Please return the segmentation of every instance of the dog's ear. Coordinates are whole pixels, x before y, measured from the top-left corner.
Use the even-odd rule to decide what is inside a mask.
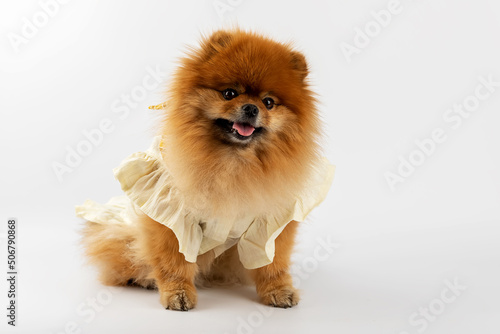
[[[229,31],[219,30],[212,34],[209,39],[210,43],[215,46],[220,47],[225,47],[229,45],[232,40],[232,35]]]
[[[308,69],[308,65],[305,56],[301,53],[296,51],[292,51],[291,54],[291,63],[294,70],[296,70],[302,80],[304,80],[307,76],[309,72]]]
[[[233,36],[229,31],[220,30],[215,32],[210,36],[203,41],[201,47],[202,45],[203,55],[206,60],[211,57],[215,54],[219,52],[226,47],[232,42]]]

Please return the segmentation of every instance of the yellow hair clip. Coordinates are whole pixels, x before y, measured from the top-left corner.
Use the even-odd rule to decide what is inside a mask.
[[[165,108],[166,104],[166,102],[156,105],[150,106],[149,105],[148,109],[160,110]]]

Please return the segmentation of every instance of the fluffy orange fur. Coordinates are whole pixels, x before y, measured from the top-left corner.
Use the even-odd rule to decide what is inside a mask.
[[[305,183],[311,169],[318,160],[317,140],[320,131],[315,99],[307,83],[308,67],[304,56],[287,44],[279,43],[260,35],[236,29],[228,31],[218,31],[206,38],[182,60],[169,89],[165,113],[160,132],[166,138],[163,155],[164,161],[188,206],[204,217],[235,218],[248,212],[263,214],[276,212],[290,202]],[[188,263],[179,251],[178,241],[170,229],[143,214],[136,218],[137,223],[129,226],[105,226],[90,222],[86,223],[83,240],[89,257],[100,269],[103,284],[118,285],[134,284],[158,288],[162,305],[168,309],[185,310],[193,308],[197,301],[195,283],[245,282],[251,278],[263,303],[284,308],[296,305],[299,299],[289,272],[290,258],[298,223],[291,221],[275,241],[275,257],[272,264],[253,270],[247,270],[239,263],[237,249],[233,247],[215,259],[212,250],[198,257],[197,263]],[[261,133],[243,144],[228,141],[224,132],[213,123],[218,119],[234,120],[244,104],[252,104],[258,107]],[[220,93],[229,87],[238,92],[238,97],[231,100],[224,99]],[[269,111],[262,102],[265,97],[273,98],[275,106]]]

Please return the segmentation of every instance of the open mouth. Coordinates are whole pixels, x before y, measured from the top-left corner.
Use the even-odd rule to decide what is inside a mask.
[[[242,142],[247,141],[259,134],[263,128],[261,127],[255,127],[251,124],[243,122],[233,122],[226,119],[219,118],[214,123],[228,135]]]

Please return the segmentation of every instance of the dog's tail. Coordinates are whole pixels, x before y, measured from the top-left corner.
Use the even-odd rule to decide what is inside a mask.
[[[151,271],[145,263],[140,260],[137,243],[140,232],[137,224],[130,218],[135,216],[130,211],[130,201],[125,197],[113,197],[105,206],[92,201],[87,201],[82,205],[76,207],[76,215],[87,220],[81,232],[84,251],[89,262],[98,268],[100,281],[106,285],[120,286],[127,285],[138,285],[148,288],[154,288],[154,281],[150,275]]]

